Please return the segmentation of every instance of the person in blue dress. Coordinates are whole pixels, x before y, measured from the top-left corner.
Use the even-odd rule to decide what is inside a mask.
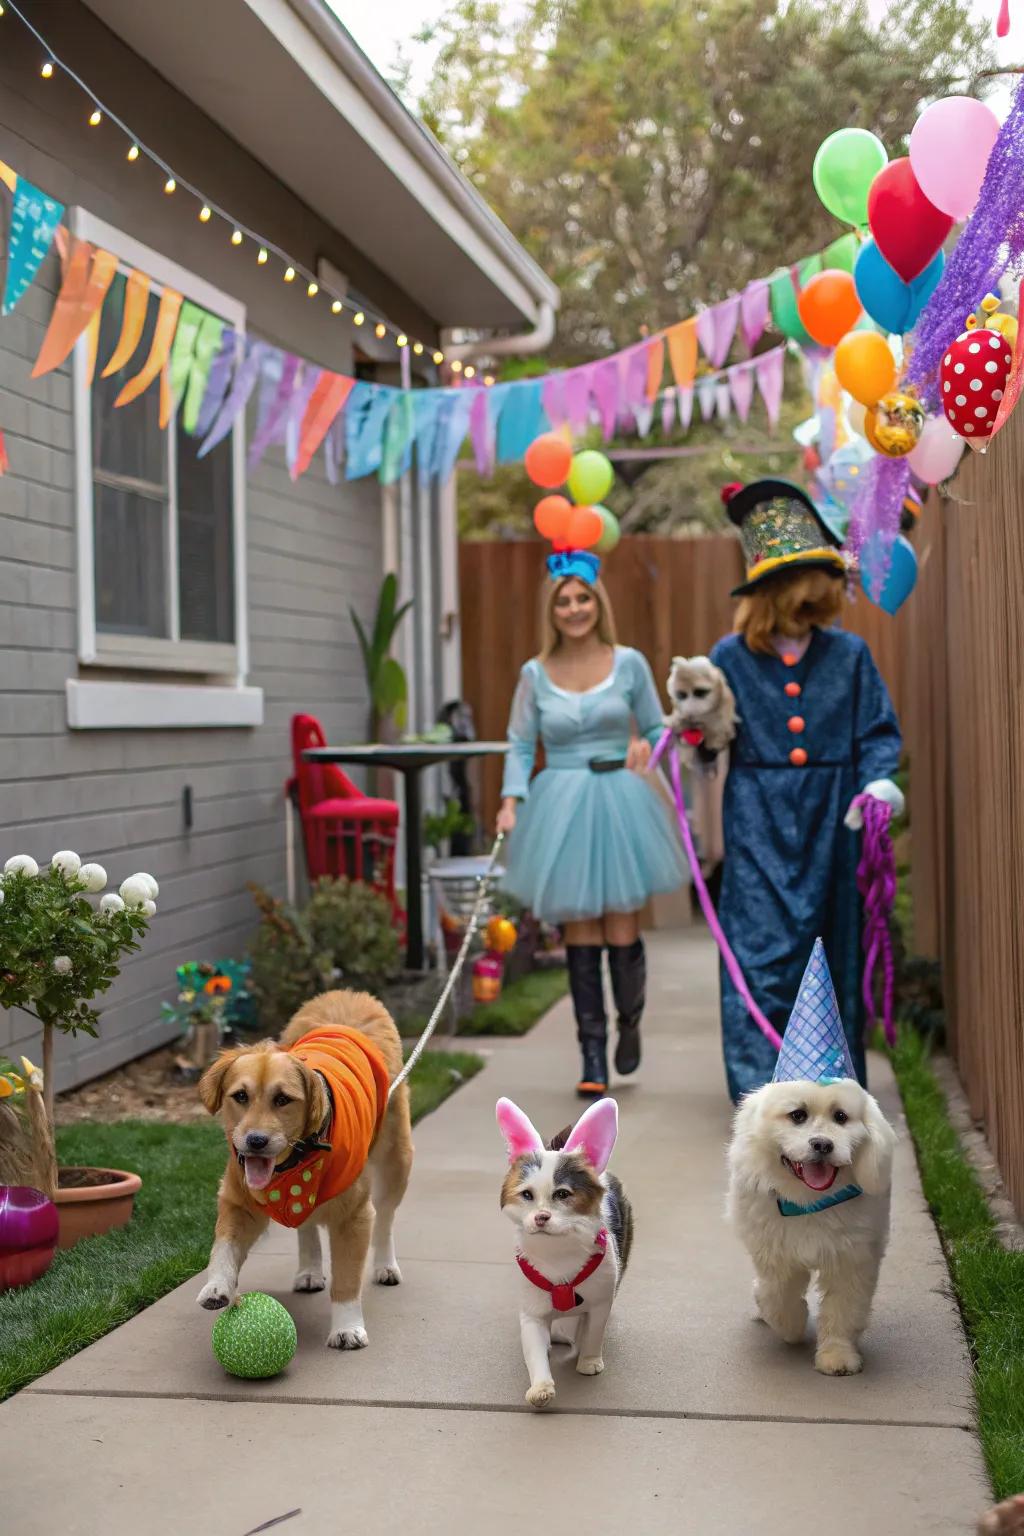
[[[902,812],[904,798],[893,780],[901,755],[901,736],[887,690],[864,640],[837,627],[846,595],[847,573],[838,535],[799,486],[769,478],[722,493],[744,549],[748,579],[732,594],[739,597],[734,635],[718,643],[710,658],[724,672],[735,697],[739,725],[731,748],[722,811],[724,854],[719,917],[755,1000],[781,1035],[792,1011],[807,958],[819,936],[823,938],[857,1075],[865,1083],[861,966],[861,913],[856,881],[862,816],[851,803],[864,792]],[[772,1079],[776,1054],[750,1018],[723,965],[721,1016],[727,1084],[733,1102]]]
[[[685,877],[682,850],[666,806],[644,772],[662,727],[662,711],[649,666],[636,650],[617,645],[608,597],[598,578],[599,561],[587,552],[553,554],[548,563],[552,581],[545,600],[541,652],[523,666],[513,702],[498,829],[511,836],[503,886],[538,917],[563,929],[582,1062],[578,1094],[598,1097],[608,1089],[607,1026],[602,971],[603,951],[607,949],[618,1027],[615,1067],[620,1074],[634,1073],[640,1062],[640,1025],[645,999],[646,965],[638,913],[651,895],[675,890]],[[546,766],[531,782],[538,742],[543,744]]]

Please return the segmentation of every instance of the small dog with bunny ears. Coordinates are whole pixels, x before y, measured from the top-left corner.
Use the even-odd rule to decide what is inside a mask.
[[[552,1342],[577,1346],[577,1373],[594,1376],[604,1370],[603,1342],[611,1308],[628,1261],[633,1233],[632,1210],[616,1177],[604,1174],[617,1137],[618,1115],[616,1102],[606,1097],[591,1106],[570,1131],[559,1134],[547,1147],[525,1114],[510,1100],[501,1098],[496,1109],[498,1125],[505,1140],[510,1164],[501,1189],[501,1209],[518,1230],[517,1261],[520,1271],[520,1324],[523,1352],[531,1383],[525,1402],[537,1409],[547,1406],[557,1395],[549,1361]]]

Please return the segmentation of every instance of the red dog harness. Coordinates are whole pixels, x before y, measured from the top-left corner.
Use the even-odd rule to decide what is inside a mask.
[[[554,1310],[564,1313],[582,1304],[583,1298],[576,1293],[575,1287],[590,1277],[604,1260],[607,1244],[607,1231],[601,1228],[595,1239],[598,1249],[571,1281],[559,1284],[554,1283],[535,1269],[523,1255],[517,1254],[517,1262],[524,1276],[536,1287],[550,1293]]]

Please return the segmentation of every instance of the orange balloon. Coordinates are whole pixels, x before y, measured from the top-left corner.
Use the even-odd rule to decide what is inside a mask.
[[[571,502],[564,496],[555,494],[544,497],[536,506],[534,514],[534,523],[537,530],[543,537],[553,542],[564,538],[570,518],[574,510]]]
[[[856,290],[853,277],[850,273],[828,268],[811,278],[800,295],[798,305],[800,318],[808,334],[823,347],[834,347],[859,320],[863,312]]]
[[[835,373],[842,388],[864,407],[871,407],[894,388],[897,375],[896,365],[887,341],[877,332],[857,331],[844,336],[836,347],[834,359]]]
[[[573,507],[565,533],[569,548],[576,550],[587,550],[593,547],[603,538],[605,530],[604,521],[599,513],[592,507]]]
[[[526,450],[524,462],[528,477],[538,486],[552,488],[564,483],[568,477],[573,457],[571,445],[555,433],[546,433],[535,439]]]

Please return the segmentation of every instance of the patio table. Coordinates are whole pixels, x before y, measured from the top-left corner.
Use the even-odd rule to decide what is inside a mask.
[[[392,769],[403,775],[405,790],[405,828],[407,945],[406,964],[410,970],[422,970],[424,962],[424,941],[422,927],[421,801],[420,775],[424,769],[448,762],[507,753],[509,746],[507,742],[486,741],[452,742],[445,743],[376,744],[311,748],[303,753],[303,760],[322,764],[361,765]]]

